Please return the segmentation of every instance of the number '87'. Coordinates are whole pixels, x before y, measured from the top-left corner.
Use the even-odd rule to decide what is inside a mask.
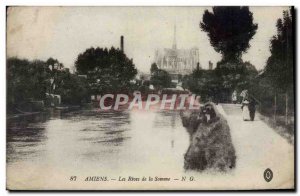
[[[71,176],[70,179],[70,181],[76,181],[77,176],[76,178],[76,176]]]

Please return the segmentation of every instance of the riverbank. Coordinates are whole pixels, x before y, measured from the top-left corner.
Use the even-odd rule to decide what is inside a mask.
[[[187,130],[190,135],[190,145],[185,155],[185,159],[184,168],[188,170],[196,170],[203,171],[201,170],[211,169],[221,171],[226,171],[235,167],[236,161],[235,149],[232,143],[229,127],[225,119],[218,111],[213,103],[208,103],[202,109],[198,110],[189,111],[185,111],[181,113],[181,117],[183,125]]]
[[[12,127],[25,125],[29,123],[42,122],[46,120],[52,116],[56,117],[61,115],[62,114],[78,110],[82,108],[81,106],[71,105],[69,106],[65,106],[49,107],[43,108],[43,109],[39,111],[25,112],[27,111],[16,110],[13,114],[12,112],[8,114],[7,113],[6,119],[7,123],[7,127]]]

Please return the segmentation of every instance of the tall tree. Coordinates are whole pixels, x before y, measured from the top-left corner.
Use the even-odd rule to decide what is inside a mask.
[[[294,98],[293,97],[294,77],[294,67],[293,56],[294,52],[293,43],[293,12],[292,8],[289,10],[283,11],[283,19],[278,19],[276,26],[277,28],[277,35],[273,36],[270,41],[270,48],[271,56],[268,58],[266,67],[265,68],[264,73],[269,80],[270,80],[275,92],[275,96],[274,100],[276,100],[276,93],[285,93],[285,123],[288,124],[288,118],[289,108],[294,108],[293,101],[294,100],[290,101],[290,97]],[[276,105],[275,107],[275,115],[276,113]]]
[[[278,19],[277,24],[277,35],[273,36],[270,41],[270,48],[271,56],[268,58],[266,67],[265,68],[265,74],[273,83],[274,88],[278,91],[286,92],[288,89],[293,87],[293,80],[294,82],[293,76],[294,72],[293,55],[293,24],[291,11],[283,11],[283,19]]]
[[[258,25],[253,22],[253,16],[248,7],[242,7],[235,6],[233,7],[213,7],[211,13],[207,10],[204,11],[202,22],[200,22],[200,27],[202,31],[207,32],[211,44],[217,52],[222,53],[222,61],[228,62],[229,61],[237,61],[241,60],[241,56],[244,51],[245,53],[250,46],[249,42],[255,34],[258,27]]]

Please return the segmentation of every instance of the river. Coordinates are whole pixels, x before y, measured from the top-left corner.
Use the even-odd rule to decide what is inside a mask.
[[[256,189],[280,187],[290,187],[290,184],[282,184],[284,180],[293,176],[293,147],[259,120],[252,123],[242,121],[239,115],[232,117],[228,116],[234,146],[237,152],[236,168],[226,172],[221,172],[213,170],[201,171],[184,171],[184,157],[189,145],[189,134],[182,125],[181,119],[178,111],[153,110],[140,110],[109,112],[102,112],[95,110],[84,110],[60,115],[54,115],[41,121],[29,124],[21,122],[13,126],[8,126],[7,135],[7,185],[8,189],[27,190],[33,189],[50,190],[90,190],[105,189],[116,190],[159,189],[166,190],[185,189],[189,190],[198,189],[206,190],[243,189]],[[263,175],[266,168],[270,168],[275,172],[274,178],[271,183],[266,182]],[[154,179],[158,177],[170,181],[149,181],[150,177]],[[248,139],[250,135],[254,135],[265,134],[257,139]],[[85,179],[96,179],[107,179],[107,181],[93,181]],[[223,115],[227,116],[221,106],[217,106]],[[127,180],[139,178],[139,182]],[[144,176],[148,181],[141,182]],[[279,160],[275,157],[284,157]],[[270,163],[270,155],[273,161]],[[186,177],[186,181],[181,180]]]
[[[43,183],[45,187],[49,187],[51,183],[60,178],[56,175],[62,175],[62,181],[68,181],[71,175],[83,179],[88,176],[108,176],[108,178],[114,180],[122,175],[126,176],[131,175],[174,175],[180,177],[184,172],[184,156],[189,144],[189,136],[182,124],[178,111],[168,111],[164,110],[156,111],[145,111],[141,110],[127,111],[107,111],[103,112],[95,110],[90,111],[84,110],[60,115],[56,115],[39,122],[8,127],[7,136],[7,168],[8,184],[31,180],[30,187],[34,188]]]

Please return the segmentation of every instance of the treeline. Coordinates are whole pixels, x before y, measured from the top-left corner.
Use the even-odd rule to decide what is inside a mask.
[[[52,94],[61,95],[61,104],[68,104],[79,105],[79,104],[90,101],[90,95],[97,95],[107,93],[119,93],[133,90],[135,86],[134,82],[132,81],[137,73],[137,71],[131,59],[128,59],[124,53],[120,50],[112,47],[111,49],[104,48],[90,48],[78,55],[75,64],[76,71],[72,73],[61,63],[56,59],[50,58],[46,61],[21,59],[13,57],[7,59],[7,105],[8,111],[14,111],[19,105],[30,100],[43,100],[47,106],[48,101],[46,95],[47,94]]]
[[[13,57],[7,59],[7,107],[9,111],[12,111],[19,106],[18,105],[33,99],[34,100],[46,100],[46,93],[53,94],[57,94],[61,95],[61,100],[63,104],[80,104],[83,100],[87,98],[87,84],[84,78],[78,76],[78,75],[70,73],[69,69],[65,69],[62,63],[55,59],[50,58],[46,61],[36,60],[31,61],[26,59],[21,59]]]
[[[268,59],[266,65],[263,70],[261,74],[256,78],[255,83],[252,87],[251,91],[262,101],[262,112],[268,114],[273,114],[276,121],[277,116],[285,116],[285,123],[287,124],[289,120],[287,116],[294,116],[294,91],[294,73],[294,38],[294,24],[293,17],[294,13],[292,8],[289,9],[283,12],[283,17],[277,20],[277,34],[272,37],[270,41],[270,49],[271,55]]]
[[[258,73],[255,67],[249,62],[241,62],[237,64],[231,64],[229,63],[224,66],[218,66],[213,70],[205,70],[198,67],[194,70],[192,74],[184,76],[182,80],[182,84],[184,89],[188,89],[197,94],[201,96],[202,101],[206,102],[207,101],[221,102],[225,103],[231,101],[231,95],[234,90],[240,92],[245,89],[249,89],[254,82],[254,80]]]

